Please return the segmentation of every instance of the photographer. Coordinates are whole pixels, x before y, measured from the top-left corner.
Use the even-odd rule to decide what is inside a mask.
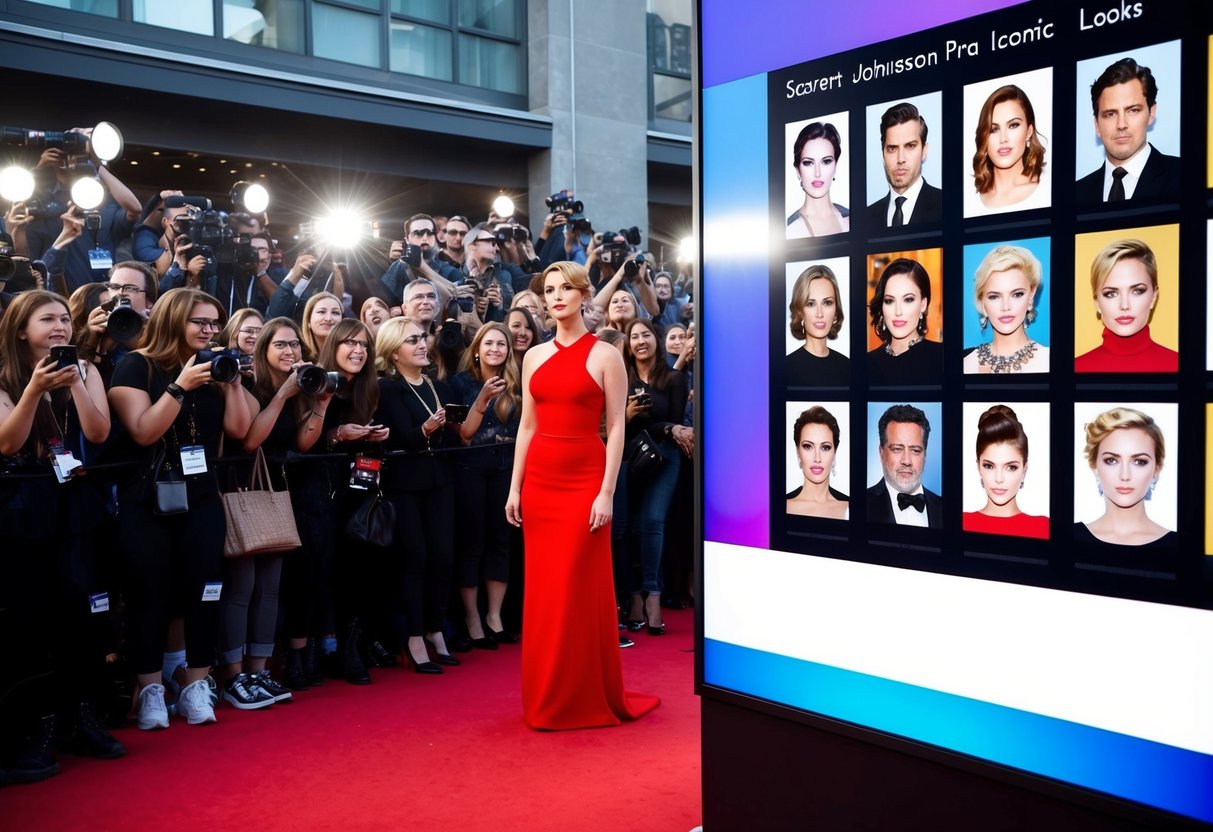
[[[429,214],[414,214],[404,224],[404,239],[392,242],[389,257],[394,261],[380,279],[380,296],[391,304],[397,304],[402,297],[405,285],[418,278],[425,278],[443,289],[446,295],[453,294],[462,277],[459,267],[439,260],[434,219]]]
[[[540,262],[530,241],[530,234],[526,227],[511,220],[493,225],[495,235],[498,242],[499,266],[510,274],[510,283],[512,290],[516,293],[527,289],[534,274],[541,271]]]
[[[459,289],[470,286],[473,300],[472,308],[481,322],[503,322],[514,293],[512,278],[506,276],[505,271],[497,261],[499,244],[496,234],[483,225],[477,225],[467,236],[464,264],[464,278]],[[460,291],[461,300],[467,298],[467,291]]]
[[[593,266],[597,266],[599,289],[592,303],[605,312],[617,290],[622,288],[632,295],[637,311],[637,317],[648,318],[660,314],[661,310],[651,276],[651,256],[641,252],[629,254],[628,240],[623,234],[606,232],[603,236],[602,244],[591,251],[591,262],[586,265],[591,270],[591,280],[595,280]]]
[[[320,294],[331,294],[337,298],[340,311],[344,313],[344,301],[347,279],[347,266],[343,263],[333,263],[331,275],[326,278],[322,275],[317,275],[317,266],[325,258],[310,251],[305,251],[298,255],[292,268],[283,279],[269,303],[265,315],[269,317],[290,317],[298,323],[305,324],[306,308],[311,299]]]
[[[455,215],[448,219],[444,228],[444,237],[445,243],[438,255],[439,259],[457,268],[462,267],[465,251],[465,239],[471,228],[471,223],[465,216]]]
[[[573,199],[573,192],[565,189],[544,200],[551,211],[546,217],[536,248],[539,252],[540,266],[545,268],[555,262],[565,260],[586,265],[588,248],[592,237],[591,225],[584,215],[582,203]]]
[[[95,365],[108,385],[115,367],[142,330],[133,326],[135,320],[145,321],[158,295],[158,289],[154,272],[144,264],[133,260],[115,264],[110,270],[106,283],[85,286],[75,292],[69,302],[72,311],[76,343],[81,359]],[[114,337],[108,326],[115,309],[121,307],[138,316],[137,320],[120,311],[114,326],[125,341]],[[91,289],[94,285],[102,287],[95,304],[86,303],[81,293]]]
[[[682,307],[690,300],[685,296],[679,297],[675,295],[673,277],[668,271],[660,271],[652,278],[659,308],[659,312],[653,314],[654,323],[662,327],[668,327],[674,324],[683,325]]]
[[[120,479],[118,526],[126,569],[126,607],[129,653],[139,680],[138,725],[143,730],[169,727],[161,674],[166,632],[172,615],[184,606],[187,660],[186,681],[177,701],[177,714],[193,725],[215,721],[206,679],[213,658],[218,631],[226,523],[214,473],[221,433],[242,441],[260,407],[242,386],[238,369],[230,355],[210,360],[198,358],[227,320],[217,299],[194,289],[181,288],[166,293],[154,306],[139,349],[127,355],[116,367],[108,398],[125,431],[128,456],[142,462]],[[164,482],[186,482],[184,502],[180,490],[164,486]]]
[[[165,189],[160,191],[147,202],[132,233],[132,259],[149,264],[162,278],[174,262],[173,243],[177,236],[173,229],[173,223],[178,216],[188,212],[188,206],[183,204],[170,208],[165,206],[165,201],[172,196],[182,196],[182,191]]]

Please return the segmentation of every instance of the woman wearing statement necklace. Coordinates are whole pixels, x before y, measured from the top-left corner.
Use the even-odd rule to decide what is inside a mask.
[[[898,258],[886,266],[879,279],[869,306],[872,326],[884,344],[867,353],[870,384],[890,386],[938,384],[942,370],[942,343],[926,339],[931,293],[930,278],[921,264],[906,258]]]
[[[390,432],[388,449],[413,451],[414,456],[390,459],[383,472],[381,487],[396,509],[395,547],[403,556],[397,561],[401,604],[394,606],[393,617],[398,636],[406,640],[408,657],[417,674],[442,674],[442,666],[458,666],[459,660],[450,655],[443,632],[453,575],[454,527],[454,478],[448,455],[427,453],[459,440],[448,436],[445,404],[457,401],[450,389],[442,381],[434,381],[424,374],[429,358],[425,329],[408,319],[396,318],[381,325],[376,344],[379,367],[386,375],[379,380],[380,395],[377,417]],[[435,653],[432,662],[427,651],[427,642]]]
[[[970,374],[1038,373],[1049,371],[1049,349],[1028,338],[1027,329],[1037,316],[1033,301],[1041,286],[1041,264],[1031,252],[1021,247],[1003,245],[992,249],[982,260],[975,275],[974,296],[983,335],[989,326],[993,331],[992,343],[980,345],[967,354],[964,360],[964,372]]]

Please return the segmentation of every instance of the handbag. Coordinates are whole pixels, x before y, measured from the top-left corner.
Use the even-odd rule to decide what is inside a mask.
[[[629,478],[649,479],[664,466],[665,460],[658,448],[657,444],[646,429],[643,429],[628,442],[625,451],[624,458],[628,465]]]
[[[226,534],[224,552],[225,557],[238,557],[289,551],[299,548],[301,543],[288,490],[272,491],[268,466],[262,448],[257,449],[248,488],[221,494],[226,520]]]
[[[154,478],[153,487],[153,511],[159,515],[173,515],[187,512],[189,508],[187,484],[167,460],[167,444],[163,441],[153,463],[152,472]]]
[[[383,499],[381,492],[377,491],[373,494],[367,494],[345,524],[345,532],[350,538],[363,543],[379,547],[389,547],[392,543],[396,515],[395,506],[389,501]]]

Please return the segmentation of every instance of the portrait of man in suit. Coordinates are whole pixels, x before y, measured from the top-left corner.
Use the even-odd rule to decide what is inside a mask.
[[[942,218],[942,191],[926,182],[922,174],[923,163],[928,159],[929,147],[927,142],[928,126],[918,108],[910,102],[901,102],[890,107],[882,114],[880,124],[880,143],[885,176],[890,189],[885,196],[866,208],[868,227],[872,230],[940,222]]]
[[[878,420],[878,450],[883,474],[881,480],[867,490],[867,515],[870,522],[937,528],[942,528],[942,497],[923,487],[922,479],[931,427],[926,415],[921,409],[909,404],[898,404],[888,408]]]
[[[1180,159],[1162,153],[1147,141],[1147,134],[1157,117],[1158,85],[1149,67],[1139,65],[1133,58],[1125,57],[1108,66],[1091,86],[1091,100],[1096,133],[1104,149],[1104,164],[1077,182],[1077,199],[1080,204],[1092,204],[1177,198],[1180,188]]]

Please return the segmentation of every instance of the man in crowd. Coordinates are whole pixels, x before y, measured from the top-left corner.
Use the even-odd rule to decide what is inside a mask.
[[[867,208],[867,221],[870,229],[895,228],[910,224],[918,225],[941,222],[943,201],[941,190],[928,184],[922,176],[922,165],[928,159],[927,124],[916,106],[906,101],[892,106],[882,115],[880,140],[885,175],[891,191]]]
[[[439,257],[446,262],[456,267],[462,266],[464,255],[465,239],[472,225],[464,216],[456,215],[450,217],[447,221],[444,232],[445,246],[440,252]]]
[[[922,478],[931,426],[924,411],[908,404],[890,406],[878,420],[878,450],[883,472],[882,479],[867,490],[867,512],[869,522],[936,528],[942,527],[942,497],[922,487]]]
[[[1091,86],[1091,96],[1095,130],[1105,150],[1105,163],[1077,182],[1077,199],[1080,204],[1090,204],[1175,198],[1180,190],[1180,159],[1160,153],[1147,140],[1147,134],[1157,115],[1157,83],[1150,69],[1139,65],[1133,58],[1124,58],[1107,67]]]
[[[404,222],[404,240],[393,241],[389,255],[393,261],[380,279],[381,297],[392,306],[400,304],[405,285],[419,278],[427,279],[437,286],[442,286],[447,294],[454,292],[454,288],[463,278],[460,269],[440,259],[436,241],[436,226],[433,218],[427,214],[415,214]]]
[[[471,230],[466,237],[463,284],[472,286],[474,291],[474,310],[481,322],[503,322],[514,294],[512,277],[498,262],[498,241],[494,232],[486,225],[478,225]]]

